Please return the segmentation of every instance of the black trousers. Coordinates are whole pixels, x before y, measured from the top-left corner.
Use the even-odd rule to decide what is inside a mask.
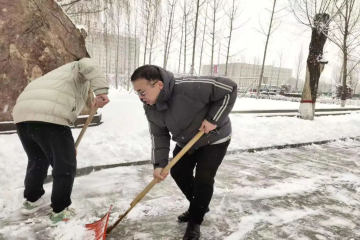
[[[173,167],[170,172],[173,178],[178,186],[189,201],[190,203],[189,211],[190,215],[190,221],[198,224],[202,223],[204,216],[212,198],[213,192],[214,180],[219,166],[222,162],[227,150],[230,140],[220,144],[212,145],[208,145],[200,148],[191,154],[186,153]],[[181,151],[180,147],[176,145],[173,154],[175,155]],[[194,174],[194,170],[196,166],[195,177]]]
[[[53,186],[51,199],[53,211],[56,213],[60,212],[71,204],[71,194],[76,172],[76,155],[74,141],[70,128],[66,126],[41,122],[23,122],[16,124],[18,135],[22,143],[24,149],[28,157],[28,162],[25,180],[24,198],[31,202],[37,201],[45,192],[43,188],[43,184],[48,172],[49,164],[53,169],[52,173],[53,181]]]

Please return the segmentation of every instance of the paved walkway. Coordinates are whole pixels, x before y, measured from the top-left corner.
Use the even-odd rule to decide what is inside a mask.
[[[277,150],[228,156],[218,172],[214,197],[202,227],[202,239],[250,240],[291,239],[295,240],[316,239],[337,239],[341,240],[360,239],[360,141],[347,141],[294,149]],[[110,169],[101,171],[76,179],[73,196],[74,208],[88,210],[86,218],[71,225],[54,228],[45,228],[41,225],[9,226],[0,223],[0,239],[70,239],[70,235],[81,231],[81,224],[95,220],[94,216],[99,216],[104,213],[110,204],[114,204],[114,213],[112,213],[112,220],[119,214],[124,212],[132,200],[151,180],[151,165]],[[129,215],[113,232],[107,239],[129,239],[164,240],[181,239],[187,225],[176,221],[177,215],[187,209],[187,203],[170,177],[164,182],[157,185],[133,210]],[[51,185],[47,184],[46,190],[49,195]]]

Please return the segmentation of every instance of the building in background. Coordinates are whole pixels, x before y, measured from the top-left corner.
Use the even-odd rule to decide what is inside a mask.
[[[127,84],[132,73],[135,69],[139,67],[140,46],[140,42],[139,38],[130,37],[117,34],[116,31],[103,32],[103,29],[99,23],[93,22],[92,23],[79,21],[79,19],[75,19],[74,21],[79,28],[84,28],[87,33],[86,42],[86,46],[91,58],[95,60],[99,65],[107,76],[109,80],[115,86]],[[84,25],[85,22],[88,25]]]
[[[138,37],[134,37],[132,33],[128,31],[126,24],[124,24],[124,15],[119,16],[113,8],[113,15],[107,16],[103,9],[104,6],[95,1],[84,1],[72,4],[70,0],[56,0],[61,4],[69,4],[63,8],[67,13],[75,25],[80,29],[85,29],[87,36],[85,39],[88,52],[92,59],[97,62],[102,69],[113,86],[125,85],[129,85],[129,79],[134,70],[139,67],[140,45],[140,41]],[[70,6],[72,10],[68,10]]]
[[[139,65],[139,60],[140,46],[139,39],[137,38],[122,36],[115,34],[109,34],[109,33],[104,36],[104,33],[92,31],[86,38],[86,46],[91,57],[100,65],[103,70],[109,77],[113,82],[117,76],[119,81],[125,81]]]
[[[259,78],[262,66],[260,65],[241,63],[228,63],[228,72],[227,76],[236,82],[240,88],[246,88],[258,85]],[[275,67],[271,65],[265,65],[263,79],[263,83],[272,86],[277,86],[279,87],[284,84],[288,84],[292,76],[292,69]],[[221,76],[225,76],[225,64],[221,64],[217,65],[214,65],[214,75]],[[211,75],[211,65],[202,65],[202,75]]]

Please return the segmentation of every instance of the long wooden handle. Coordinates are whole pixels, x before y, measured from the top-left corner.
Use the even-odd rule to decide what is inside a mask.
[[[163,170],[162,172],[169,172],[169,171],[180,159],[197,141],[201,138],[204,133],[204,130],[202,130],[198,132],[185,146],[168,164]]]
[[[162,173],[168,173],[172,167],[176,164],[187,151],[199,140],[204,133],[204,131],[199,131],[188,143],[167,165],[162,171]],[[148,185],[134,200],[131,204],[132,205],[136,205],[152,188],[157,182],[158,184],[158,180],[154,178]]]
[[[117,221],[111,226],[107,229],[107,234],[111,232],[126,215],[134,208],[137,203],[141,201],[144,196],[158,183],[158,179],[154,178],[146,187],[133,201],[130,205],[131,207],[123,214],[119,216]],[[201,138],[204,133],[204,130],[200,130],[188,143],[167,165],[162,171],[162,173],[168,172],[193,145]]]
[[[93,107],[91,110],[90,114],[85,123],[76,141],[75,146],[77,148],[83,136],[84,135],[86,130],[90,124],[92,120],[98,109],[98,107]]]

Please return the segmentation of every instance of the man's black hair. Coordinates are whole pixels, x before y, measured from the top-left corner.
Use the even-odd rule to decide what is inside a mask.
[[[147,80],[150,81],[154,80],[158,80],[162,81],[161,75],[159,70],[156,66],[152,65],[145,65],[136,69],[133,73],[131,77],[131,80],[132,82],[142,78]]]

